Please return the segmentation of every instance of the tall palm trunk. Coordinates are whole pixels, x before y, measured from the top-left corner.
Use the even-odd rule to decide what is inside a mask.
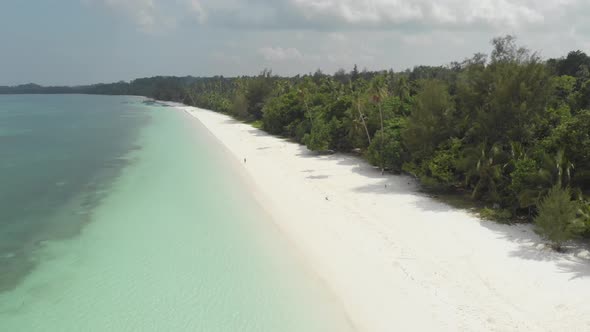
[[[313,127],[313,118],[308,104],[306,99],[306,95],[304,91],[300,89],[299,91],[299,95],[300,95],[304,104],[305,109],[310,122],[312,129]]]
[[[360,93],[356,92],[355,94],[355,89],[352,83],[352,80],[349,80],[349,84],[351,92],[355,95],[356,95],[357,111],[358,111],[361,122],[365,130],[367,136],[369,146],[371,143],[371,138],[365,120],[364,115],[361,110],[361,98]]]
[[[304,96],[304,105],[307,111],[308,116],[310,121],[311,126],[313,129],[313,117],[311,113],[311,110],[310,110],[307,102]]]
[[[186,97],[187,95],[190,99],[192,103],[192,104],[189,105],[193,106],[197,106],[194,100],[192,93],[190,89],[186,89],[185,91],[186,95],[184,99],[187,100],[186,99]],[[183,99],[183,104],[184,102],[184,101]]]
[[[384,172],[384,167],[383,148],[383,143],[385,134],[384,132],[384,128],[383,117],[381,100],[379,100],[378,106],[380,117],[381,132],[380,147],[380,157],[381,169],[382,175]]]
[[[364,128],[367,136],[369,145],[371,144],[371,138],[369,133],[368,128],[365,121],[364,115],[361,110],[361,106],[360,97],[357,97],[357,109]]]

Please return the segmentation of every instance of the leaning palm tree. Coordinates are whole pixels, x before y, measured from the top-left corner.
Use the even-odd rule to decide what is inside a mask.
[[[182,102],[182,103],[192,105],[190,106],[197,106],[196,103],[194,99],[192,90],[190,88],[186,88],[184,92],[185,96]],[[189,103],[189,98],[190,100],[190,104]]]
[[[374,79],[369,90],[372,97],[372,100],[378,107],[380,118],[381,135],[380,144],[380,160],[381,172],[384,172],[383,147],[384,139],[385,135],[384,130],[384,125],[382,105],[383,100],[388,96],[388,90],[383,77],[381,76]]]
[[[369,146],[371,143],[371,137],[365,119],[366,117],[362,110],[362,101],[361,94],[360,92],[355,90],[352,84],[352,81],[349,81],[350,87],[350,89],[354,97],[354,103],[359,116],[359,119],[364,129],[367,136],[368,144]]]
[[[306,88],[300,88],[299,90],[298,88],[298,93],[303,102],[305,108],[305,112],[307,113],[312,129],[313,127],[313,117],[307,101],[307,97],[308,93]]]

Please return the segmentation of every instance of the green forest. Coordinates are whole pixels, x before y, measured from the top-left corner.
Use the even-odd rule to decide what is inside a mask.
[[[401,72],[390,71],[341,70],[330,76],[321,72],[287,78],[274,75],[268,69],[257,75],[232,78],[157,77],[117,83],[68,88],[45,88],[33,85],[0,88],[0,93],[83,93],[140,95],[162,100],[176,101],[228,114],[243,121],[247,121],[271,134],[288,138],[318,152],[352,152],[360,154],[383,172],[412,174],[427,190],[462,194],[485,206],[481,211],[483,217],[505,222],[533,222],[537,232],[560,250],[565,242],[576,237],[590,240],[590,57],[581,51],[574,51],[561,58],[545,60],[526,48],[519,46],[514,37],[506,36],[493,39],[489,54],[477,53],[470,58],[443,66],[420,66]]]

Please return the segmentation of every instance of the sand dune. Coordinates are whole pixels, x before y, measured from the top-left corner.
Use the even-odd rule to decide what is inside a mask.
[[[359,330],[366,331],[590,331],[590,263],[585,259],[577,257],[578,251],[568,254],[559,254],[543,248],[539,239],[527,225],[507,226],[481,220],[467,212],[450,207],[419,193],[413,180],[407,176],[384,175],[357,157],[342,155],[316,156],[304,147],[272,136],[220,114],[196,108],[177,106],[198,119],[218,138],[244,167],[244,175],[252,185],[252,191],[277,224],[341,301]]]

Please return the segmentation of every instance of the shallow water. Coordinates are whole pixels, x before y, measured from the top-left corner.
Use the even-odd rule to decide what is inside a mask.
[[[92,183],[55,201],[42,203],[55,208],[46,216],[54,222],[36,222],[37,215],[28,216],[26,228],[36,224],[44,226],[26,233],[32,238],[22,254],[3,259],[32,262],[27,269],[19,270],[18,278],[13,277],[0,295],[0,331],[345,331],[350,330],[348,320],[337,303],[316,277],[305,269],[304,264],[251,196],[235,171],[236,167],[214,139],[193,119],[171,108],[143,104],[139,98],[126,97],[54,96],[42,103],[71,104],[70,97],[88,103],[100,103],[102,98],[112,105],[122,105],[127,123],[122,124],[121,138],[104,125],[104,144],[113,149],[87,163],[105,163],[110,167],[94,169],[81,182]],[[63,190],[72,181],[66,171],[63,179],[52,184]],[[37,198],[24,192],[12,200],[28,199],[32,205]],[[16,181],[0,189],[8,197],[17,185]],[[17,253],[18,246],[13,242],[5,247]],[[122,110],[112,115],[120,125]],[[2,263],[0,271],[3,275],[9,272]],[[18,210],[11,215],[20,221]],[[85,162],[69,168],[85,167]]]

